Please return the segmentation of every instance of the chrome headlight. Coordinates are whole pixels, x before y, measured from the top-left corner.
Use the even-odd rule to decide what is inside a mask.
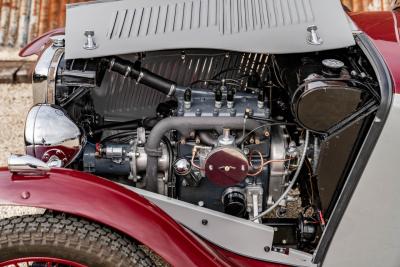
[[[27,154],[35,157],[45,162],[52,167],[64,167],[71,163],[80,153],[84,139],[79,128],[68,116],[64,110],[59,107],[46,104],[40,104],[33,107],[28,114],[25,127],[25,142]]]
[[[35,66],[32,77],[33,93],[33,100],[34,104],[42,103],[55,104],[55,86],[56,82],[57,70],[59,63],[64,54],[64,35],[58,35],[52,37],[53,43],[44,49],[38,59]]]

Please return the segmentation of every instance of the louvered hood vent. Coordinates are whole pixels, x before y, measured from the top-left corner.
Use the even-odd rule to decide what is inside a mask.
[[[353,45],[354,41],[346,17],[339,0],[189,0],[175,0],[171,1],[161,0],[127,0],[125,1],[103,1],[69,6],[67,10],[66,43],[66,54],[67,58],[89,57],[169,49],[194,48],[210,48],[261,53],[284,53],[305,52],[337,48]],[[94,35],[90,37],[94,39],[96,46],[91,49],[85,49],[88,31]]]

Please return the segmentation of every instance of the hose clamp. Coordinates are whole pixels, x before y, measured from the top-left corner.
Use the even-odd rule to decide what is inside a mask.
[[[129,66],[127,66],[126,71],[124,75],[125,78],[128,77],[131,71],[131,67]]]
[[[176,85],[174,84],[172,84],[170,88],[170,90],[168,94],[167,93],[167,97],[171,97],[175,94],[176,90]]]
[[[109,64],[109,71],[111,71],[115,63],[115,58],[112,58]]]
[[[138,85],[144,76],[144,73],[142,72],[140,72],[138,78],[137,78],[136,82]]]

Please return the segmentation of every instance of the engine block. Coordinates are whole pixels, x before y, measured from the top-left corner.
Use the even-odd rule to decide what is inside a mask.
[[[214,94],[204,91],[193,91],[192,94],[190,104],[184,99],[184,95],[178,96],[178,111],[177,116],[186,117],[244,117],[247,110],[252,115],[262,117],[269,117],[270,110],[265,104],[265,102],[259,103],[258,96],[254,94],[235,93],[233,100],[228,102],[226,92],[224,92],[221,101],[216,101]]]

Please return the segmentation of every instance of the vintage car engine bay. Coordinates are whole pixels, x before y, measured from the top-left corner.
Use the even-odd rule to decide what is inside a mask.
[[[167,50],[85,59],[65,59],[62,40],[55,38],[40,56],[33,76],[35,105],[28,115],[25,133],[27,153],[54,167],[66,167],[98,175],[116,182],[140,188],[209,209],[275,227],[274,250],[284,252],[288,248],[298,248],[307,252],[314,251],[331,213],[362,140],[380,103],[379,85],[371,64],[358,46],[320,52],[289,54],[262,54],[206,49]]]

